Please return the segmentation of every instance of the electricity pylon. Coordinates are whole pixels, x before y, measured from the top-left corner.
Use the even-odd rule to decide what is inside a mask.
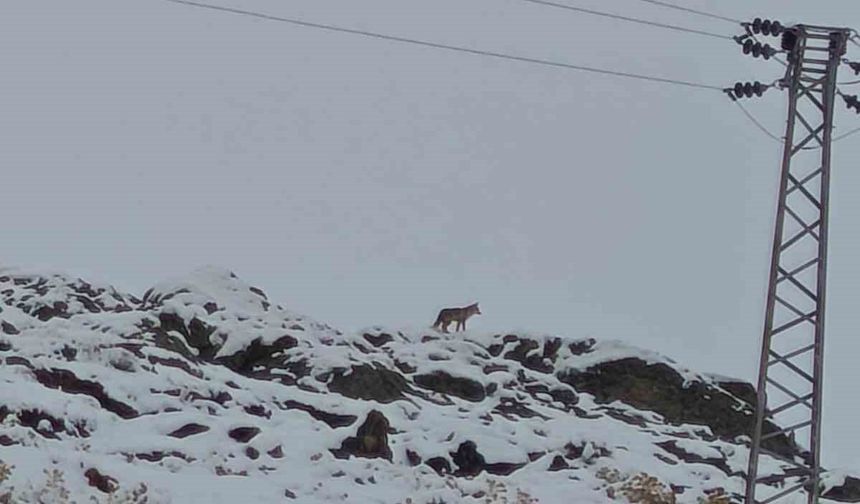
[[[746,483],[746,504],[765,504],[778,501],[800,502],[805,494],[807,504],[817,504],[820,492],[821,425],[828,232],[829,191],[831,168],[831,147],[837,71],[851,33],[850,29],[802,25],[785,29],[782,35],[782,48],[788,55],[786,75],[779,85],[788,91],[788,115],[784,143],[774,238],[757,391],[757,408]]]

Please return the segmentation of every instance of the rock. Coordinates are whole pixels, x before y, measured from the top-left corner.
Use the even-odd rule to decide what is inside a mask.
[[[596,339],[591,338],[579,341],[568,344],[568,348],[573,355],[582,355],[591,352],[593,347],[596,343]]]
[[[298,409],[306,412],[315,419],[324,422],[332,428],[337,428],[352,425],[357,419],[357,417],[353,415],[341,415],[322,411],[317,409],[312,406],[292,400],[285,401],[285,407],[288,409]]]
[[[751,437],[754,426],[754,403],[746,402],[712,385],[701,382],[686,383],[684,378],[673,368],[663,363],[651,364],[637,358],[626,358],[596,365],[582,372],[561,372],[557,374],[559,380],[573,387],[578,391],[593,394],[598,403],[608,403],[618,400],[636,408],[656,412],[672,424],[696,424],[709,426],[715,435],[732,440],[743,435]],[[778,454],[789,457],[801,455],[797,445],[784,435],[778,435],[767,440],[764,447]],[[776,427],[767,421],[763,428],[765,434],[776,431]]]
[[[194,435],[206,432],[210,430],[210,428],[206,426],[194,423],[189,423],[172,432],[168,434],[168,436],[181,439]]]
[[[251,405],[243,407],[244,411],[249,414],[263,418],[271,418],[272,413],[265,408],[264,406],[260,405]]]
[[[112,477],[103,474],[95,468],[91,468],[85,471],[84,475],[87,479],[89,486],[93,487],[104,493],[113,493],[118,487],[118,483],[116,479]]]
[[[230,430],[228,434],[231,438],[240,443],[247,443],[257,435],[260,433],[260,429],[256,427],[240,427]]]
[[[167,313],[163,312],[158,315],[161,330],[166,333],[173,331],[178,332],[184,336],[186,343],[197,350],[200,358],[207,360],[211,359],[217,351],[217,349],[210,340],[210,336],[215,332],[216,328],[208,326],[207,324],[195,317],[186,325],[183,319],[174,313]]]
[[[0,320],[0,329],[3,333],[11,335],[15,335],[20,334],[20,331],[12,324],[4,320]]]
[[[380,347],[384,345],[389,342],[393,341],[393,337],[389,334],[386,333],[374,334],[365,333],[362,337],[375,347]]]
[[[416,466],[421,464],[422,460],[421,456],[417,453],[411,450],[407,449],[406,454],[410,466]]]
[[[33,373],[38,381],[47,388],[59,389],[66,393],[75,394],[84,394],[95,398],[104,409],[112,412],[125,419],[130,419],[138,416],[138,412],[130,406],[117,400],[110,398],[105,392],[101,383],[80,379],[70,371],[62,369],[34,369]]]
[[[553,459],[551,464],[548,469],[548,470],[553,472],[562,470],[567,469],[570,467],[569,465],[561,455],[556,455]]]
[[[440,476],[450,474],[452,473],[450,462],[446,458],[442,457],[435,457],[428,460],[424,463],[436,471]]]
[[[409,386],[405,378],[398,373],[381,367],[373,367],[369,365],[352,366],[350,375],[346,375],[344,370],[337,370],[328,384],[328,390],[353,399],[373,400],[383,403],[389,403],[405,397],[404,393],[410,390]]]
[[[71,316],[68,311],[69,307],[67,303],[60,301],[56,301],[51,305],[45,305],[35,310],[32,314],[42,321],[47,321],[53,318],[68,318]]]
[[[521,339],[516,347],[512,350],[504,354],[504,359],[512,360],[520,363],[526,368],[543,373],[551,373],[554,369],[552,365],[544,362],[544,354],[533,352],[540,348],[540,344],[536,341],[528,339]]]
[[[454,463],[457,465],[458,469],[454,473],[455,476],[475,476],[479,474],[483,471],[496,475],[508,475],[520,468],[525,466],[525,463],[516,464],[514,463],[495,463],[487,464],[483,456],[477,450],[475,443],[471,441],[466,441],[460,444],[456,452],[450,454]]]
[[[160,451],[154,451],[147,453],[138,453],[134,455],[135,458],[151,462],[159,462],[169,456],[179,458],[189,463],[195,459],[177,451],[172,451],[168,453]]]
[[[293,348],[298,344],[296,339],[288,335],[284,335],[272,343],[267,345],[261,343],[261,338],[256,339],[244,349],[232,355],[218,359],[218,362],[237,372],[244,374],[250,373],[257,366],[273,367],[279,363],[272,361],[274,354]]]
[[[484,458],[477,450],[475,443],[471,441],[467,441],[460,444],[456,452],[451,454],[452,461],[457,465],[458,469],[455,475],[460,476],[477,476],[484,468],[486,463]]]
[[[488,473],[500,476],[506,476],[523,467],[527,464],[525,463],[507,463],[503,462],[501,463],[492,463],[486,464],[484,468]]]
[[[495,407],[493,411],[504,415],[509,418],[512,416],[518,416],[522,418],[526,418],[539,417],[547,421],[549,418],[534,411],[526,406],[522,403],[512,398],[505,397],[501,399],[500,403]]]
[[[367,458],[382,458],[392,461],[392,454],[388,442],[389,423],[386,417],[380,412],[373,409],[368,415],[365,421],[358,429],[356,436],[345,439],[339,449],[330,451],[338,458],[348,458],[352,456]]]
[[[860,479],[854,477],[848,476],[842,485],[830,488],[822,496],[823,498],[841,502],[860,502]]]
[[[459,377],[455,377],[443,371],[437,371],[430,374],[417,375],[413,377],[415,384],[423,388],[447,395],[452,395],[469,401],[476,402],[483,400],[486,396],[486,392],[482,384],[470,379]]]
[[[687,463],[705,464],[710,465],[719,469],[731,477],[732,471],[724,456],[720,457],[704,457],[698,454],[689,452],[678,446],[675,441],[667,441],[660,443],[656,443],[656,445]]]

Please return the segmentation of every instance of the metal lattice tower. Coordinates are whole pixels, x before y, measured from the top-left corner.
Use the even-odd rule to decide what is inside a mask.
[[[819,497],[824,334],[828,235],[828,218],[832,131],[837,71],[850,33],[849,29],[799,25],[783,34],[783,47],[788,53],[787,73],[781,84],[788,92],[788,116],[785,137],[759,375],[756,420],[747,475],[746,504],[764,504],[772,502],[802,502],[817,504]]]

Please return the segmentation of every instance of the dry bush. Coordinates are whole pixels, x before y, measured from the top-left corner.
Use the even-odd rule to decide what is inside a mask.
[[[0,487],[6,482],[11,474],[13,467],[6,464],[0,461]],[[10,488],[5,490],[0,488],[0,504],[12,504],[12,493],[13,489]]]
[[[623,499],[632,504],[676,504],[675,492],[655,477],[644,473],[639,473],[632,476],[625,476],[616,469],[604,467],[597,472],[596,476],[606,482],[605,490],[608,497],[614,500]]]
[[[729,496],[725,492],[724,488],[718,488],[714,489],[705,491],[705,496],[698,498],[698,504],[731,504],[732,502]]]
[[[44,481],[37,485],[33,485],[22,491],[16,491],[14,487],[3,488],[3,484],[8,480],[14,467],[0,461],[0,504],[16,504],[20,503],[39,504],[72,504],[71,495],[66,485],[64,472],[56,468],[43,470],[45,477]],[[96,504],[149,504],[148,489],[143,483],[130,490],[122,491],[117,489],[103,497],[90,496],[90,501]]]

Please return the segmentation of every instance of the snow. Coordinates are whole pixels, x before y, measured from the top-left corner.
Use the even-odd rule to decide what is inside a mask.
[[[745,469],[747,447],[712,438],[709,428],[698,425],[668,425],[659,415],[620,403],[598,404],[589,394],[579,393],[577,407],[588,414],[580,416],[545,392],[529,392],[522,383],[574,391],[553,373],[540,373],[488,350],[504,342],[505,335],[470,332],[444,335],[425,328],[390,330],[380,327],[348,334],[274,304],[227,270],[207,266],[184,277],[158,283],[140,299],[105,286],[92,286],[102,306],[96,311],[81,299],[81,281],[62,276],[0,270],[0,292],[7,288],[0,318],[14,325],[21,333],[0,336],[12,349],[0,353],[0,407],[9,412],[0,429],[13,443],[0,451],[0,460],[15,467],[9,483],[22,491],[37,487],[45,478],[45,468],[62,470],[66,485],[77,500],[106,497],[88,484],[83,472],[92,467],[116,479],[124,492],[144,482],[154,503],[188,503],[283,502],[287,493],[301,503],[356,502],[425,504],[437,498],[450,502],[484,502],[474,494],[504,485],[510,496],[521,490],[546,503],[596,503],[609,502],[599,470],[612,467],[626,476],[645,471],[666,483],[685,487],[677,502],[693,503],[715,486],[740,493],[743,482],[712,465],[684,463],[657,445],[671,440],[686,453],[724,461],[735,475]],[[392,370],[411,365],[411,376],[439,371],[482,384],[489,397],[477,402],[413,388],[424,394],[386,403],[348,398],[327,390],[333,369],[349,374],[353,365],[377,365]],[[657,354],[616,341],[590,342],[563,337],[556,358],[546,360],[558,373],[586,369],[601,363],[631,357],[673,368],[687,381],[714,381]],[[257,344],[270,345],[287,335],[298,343],[277,355],[286,362],[306,362],[312,372],[297,380],[288,369],[274,368],[263,379],[239,374],[217,362]],[[464,441],[472,441],[488,463],[523,464],[508,476],[483,473],[474,477],[441,476],[426,465],[410,466],[406,451],[418,452],[424,461],[437,456],[449,458]],[[210,360],[185,355],[158,345],[156,328],[164,314],[176,315],[188,326],[194,319],[215,329],[208,340],[217,350]],[[359,458],[337,459],[331,451],[355,433],[372,409],[381,412],[390,422],[389,444],[393,460]],[[106,397],[132,407],[137,415],[124,419],[87,393],[46,387],[36,379],[35,370],[66,371],[101,386]],[[356,417],[350,425],[334,427],[289,404],[296,401],[322,412]],[[67,303],[69,316],[42,321],[28,313],[57,302]],[[495,409],[502,398],[515,399],[538,415],[530,417],[503,414]],[[555,455],[564,455],[570,446],[582,448],[582,456],[569,460],[569,470],[547,471]],[[60,430],[44,418],[31,430],[20,417],[25,411],[38,411],[63,422]],[[610,407],[644,419],[645,427],[620,421],[604,413]],[[231,439],[231,430],[246,427],[260,429],[246,444]],[[540,349],[559,336],[517,333],[513,338],[538,342]],[[182,438],[170,435],[191,423],[208,429]],[[376,348],[365,336],[390,335],[392,340]],[[571,352],[570,343],[589,344],[585,353]],[[177,331],[171,332],[189,347],[193,344]]]

